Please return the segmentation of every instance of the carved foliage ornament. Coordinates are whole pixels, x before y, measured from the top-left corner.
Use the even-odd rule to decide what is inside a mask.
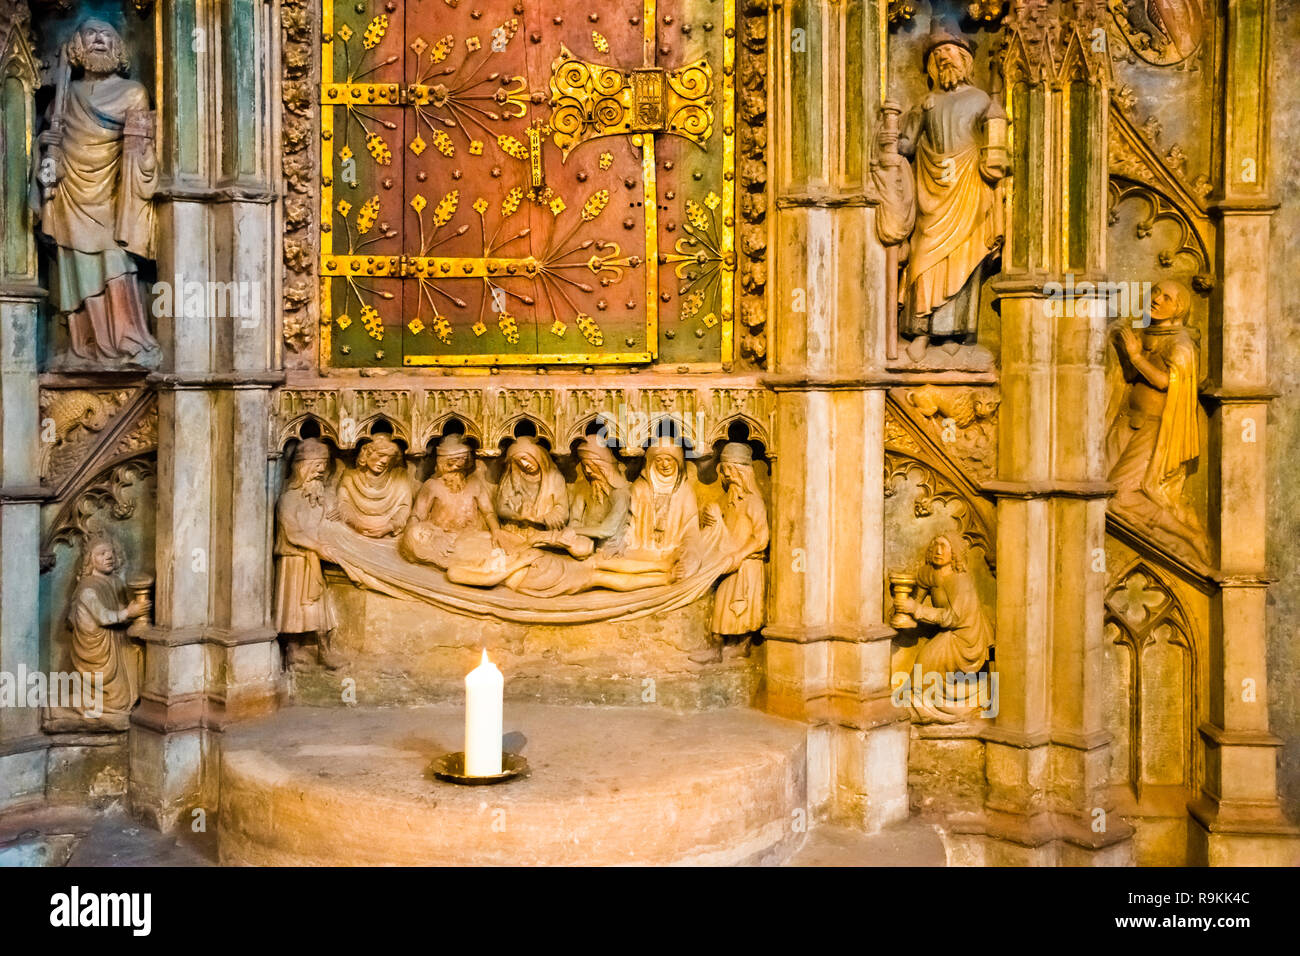
[[[304,352],[312,345],[317,321],[316,296],[312,287],[316,249],[313,209],[317,206],[318,174],[314,153],[315,125],[311,78],[315,5],[304,0],[281,0],[282,60],[281,177],[285,193],[283,255],[286,271],[283,284],[283,308],[282,333],[285,344],[292,352]]]
[[[40,472],[43,481],[57,488],[89,453],[91,445],[133,396],[133,391],[128,389],[110,390],[58,390],[42,391],[40,398],[41,430],[42,445]]]

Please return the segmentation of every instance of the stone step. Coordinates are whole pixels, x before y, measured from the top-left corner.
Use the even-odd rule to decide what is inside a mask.
[[[491,787],[463,787],[436,781],[428,768],[437,755],[463,748],[463,709],[451,704],[409,708],[289,708],[269,718],[228,729],[221,742],[219,856],[223,864],[290,865],[566,865],[782,863],[801,845],[807,823],[806,732],[802,725],[747,710],[721,710],[679,716],[659,708],[572,707],[507,702],[504,726],[530,764],[529,777]]]

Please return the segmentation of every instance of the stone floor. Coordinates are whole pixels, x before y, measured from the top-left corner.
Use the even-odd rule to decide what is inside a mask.
[[[0,867],[27,866],[127,867],[143,866],[192,867],[216,865],[215,835],[163,835],[129,818],[120,810],[98,813],[77,808],[43,808],[0,815]],[[817,826],[786,865],[814,867],[874,867],[945,866],[945,848],[937,829],[916,818],[872,836],[839,825]]]
[[[946,867],[946,850],[940,833],[936,827],[916,817],[876,834],[869,835],[848,827],[828,824],[817,827],[810,833],[805,843],[785,865],[814,867]]]
[[[31,866],[118,867],[151,866],[182,867],[214,865],[216,860],[215,834],[164,835],[132,819],[119,809],[101,812],[71,807],[44,807],[0,815],[0,867]]]
[[[944,866],[947,852],[938,828],[917,818],[873,836],[839,825],[819,825],[805,836],[791,829],[806,803],[804,727],[741,708],[679,716],[660,708],[559,707],[515,701],[508,710],[509,749],[525,753],[533,773],[502,788],[449,787],[432,779],[429,765],[463,735],[463,714],[456,705],[403,708],[290,708],[231,729],[223,739],[220,809],[208,812],[206,832],[163,835],[130,818],[118,803],[102,811],[57,804],[0,814],[0,866],[208,866],[226,862],[261,864],[398,864],[485,865],[669,863],[716,865],[783,862],[795,866]]]

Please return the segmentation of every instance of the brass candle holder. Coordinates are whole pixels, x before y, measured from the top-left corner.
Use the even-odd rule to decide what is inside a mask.
[[[498,784],[526,776],[530,771],[527,761],[522,755],[509,752],[502,752],[502,772],[494,775],[469,775],[465,773],[465,752],[457,752],[444,755],[434,760],[431,769],[435,778],[450,783],[467,786],[477,786]]]
[[[894,603],[896,608],[900,598],[910,598],[917,586],[917,579],[914,574],[903,572],[891,572],[889,576],[891,599]],[[896,609],[890,620],[890,626],[898,630],[916,628],[918,623],[911,615]]]

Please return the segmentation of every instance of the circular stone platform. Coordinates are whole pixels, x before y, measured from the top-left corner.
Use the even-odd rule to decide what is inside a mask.
[[[463,710],[452,706],[379,709],[290,708],[268,718],[227,729],[221,741],[219,853],[223,864],[288,865],[566,865],[779,863],[800,846],[806,802],[806,737],[803,725],[741,709],[679,715],[656,708],[569,707],[506,702],[506,739],[525,738],[521,751],[531,765],[530,777],[491,787],[462,787],[437,781],[428,769],[436,756],[463,746]]]

